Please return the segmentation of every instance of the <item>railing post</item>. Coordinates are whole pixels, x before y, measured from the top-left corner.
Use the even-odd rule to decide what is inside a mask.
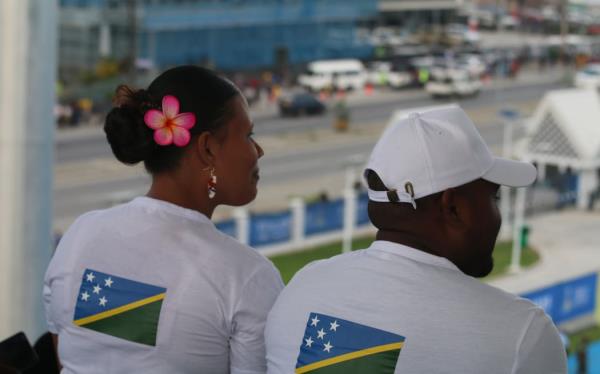
[[[298,246],[302,244],[304,240],[305,236],[305,203],[303,199],[299,197],[295,197],[290,201],[290,206],[292,213],[292,242],[294,246]]]
[[[237,208],[233,211],[233,215],[236,222],[236,236],[238,240],[243,244],[248,245],[250,240],[249,229],[249,214],[247,208]]]

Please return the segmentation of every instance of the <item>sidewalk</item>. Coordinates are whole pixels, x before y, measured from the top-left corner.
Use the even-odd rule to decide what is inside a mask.
[[[537,289],[582,275],[587,273],[600,271],[600,209],[592,212],[583,212],[574,210],[555,212],[537,216],[527,220],[527,224],[531,227],[530,246],[538,251],[541,258],[537,264],[517,274],[511,274],[492,280],[489,284],[512,293],[518,294]]]

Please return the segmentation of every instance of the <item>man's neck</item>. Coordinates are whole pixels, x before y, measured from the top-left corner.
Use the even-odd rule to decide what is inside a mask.
[[[376,235],[376,240],[380,240],[387,241],[403,245],[434,255],[444,257],[444,255],[434,248],[439,248],[436,245],[432,245],[431,240],[424,239],[418,235],[413,234],[404,232],[393,231],[383,230],[379,230]]]

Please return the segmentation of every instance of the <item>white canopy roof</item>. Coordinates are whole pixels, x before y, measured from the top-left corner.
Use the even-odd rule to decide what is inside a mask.
[[[545,95],[528,124],[528,138],[523,149],[523,158],[547,164],[584,169],[600,167],[600,96],[596,90],[588,89],[563,89],[549,92]]]

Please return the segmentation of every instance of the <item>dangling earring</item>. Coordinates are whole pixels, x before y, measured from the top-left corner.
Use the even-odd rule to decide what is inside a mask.
[[[208,182],[208,195],[209,199],[213,199],[215,197],[216,193],[217,178],[213,171],[215,171],[214,167],[210,167],[210,178]]]

